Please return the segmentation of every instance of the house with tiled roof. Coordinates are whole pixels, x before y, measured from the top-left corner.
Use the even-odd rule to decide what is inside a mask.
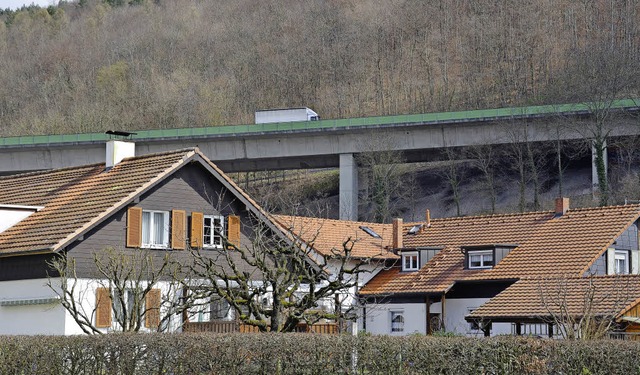
[[[582,337],[599,338],[610,335],[623,338],[628,336],[638,340],[640,329],[640,274],[620,274],[618,275],[594,275],[583,277],[544,277],[528,278],[519,280],[466,316],[466,321],[479,326],[488,326],[499,323],[512,323],[516,335],[529,335],[570,338],[578,338]]]
[[[427,216],[427,221],[396,226],[395,230],[402,232],[402,243],[397,250],[401,260],[400,265],[379,273],[360,290],[360,295],[367,299],[365,314],[365,329],[369,332],[383,334],[431,333],[440,330],[472,335],[495,334],[509,334],[515,331],[515,322],[495,322],[486,333],[481,331],[476,323],[467,321],[465,317],[477,310],[517,281],[544,278],[572,278],[593,275],[638,274],[638,219],[640,215],[640,206],[636,205],[575,209],[569,209],[569,199],[557,199],[555,211],[432,219]]]
[[[107,146],[106,163],[0,177],[0,334],[73,334],[83,332],[60,302],[59,297],[48,285],[49,277],[56,278],[48,264],[58,255],[66,254],[74,260],[76,276],[84,282],[83,299],[92,322],[103,331],[117,330],[111,304],[108,290],[92,282],[101,276],[97,271],[94,256],[108,249],[118,249],[129,255],[147,249],[158,258],[171,253],[179,260],[189,256],[188,248],[195,246],[213,254],[225,250],[223,239],[237,246],[251,242],[251,220],[260,219],[276,233],[284,233],[253,200],[238,187],[196,148],[134,157],[134,144],[111,140]],[[160,288],[146,300],[146,308],[160,311]],[[154,330],[159,326],[158,313],[145,316],[145,329]],[[185,314],[172,314],[175,321],[166,323],[178,330],[189,317]],[[217,319],[233,319],[233,310],[217,306]],[[213,308],[207,306],[197,313],[199,319],[213,319]],[[228,256],[239,257],[233,251]]]
[[[342,262],[347,262],[346,268],[351,269],[358,263],[365,271],[355,275],[358,279],[354,287],[337,297],[341,304],[342,311],[351,310],[357,319],[361,319],[359,308],[356,297],[359,289],[379,272],[398,261],[399,257],[393,250],[397,245],[398,238],[393,237],[393,225],[376,223],[339,220],[299,216],[281,215],[273,215],[274,219],[286,230],[326,259],[326,266],[329,272],[335,273],[342,266]],[[362,327],[362,321],[357,321],[346,329],[354,334]],[[336,299],[325,301],[329,309],[334,308]]]

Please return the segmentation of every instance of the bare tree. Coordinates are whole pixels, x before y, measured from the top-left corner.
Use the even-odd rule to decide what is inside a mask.
[[[83,332],[89,334],[100,334],[112,331],[137,332],[145,327],[154,331],[162,331],[169,328],[168,323],[172,316],[188,308],[179,297],[180,284],[173,280],[178,279],[176,263],[168,255],[158,256],[149,251],[141,249],[130,251],[107,248],[94,254],[93,262],[94,274],[90,277],[78,275],[75,258],[66,253],[58,254],[48,265],[57,276],[49,276],[47,284],[60,298],[62,305],[75,321]]]
[[[617,325],[617,321],[622,310],[635,300],[638,291],[635,280],[619,276],[608,280],[593,275],[583,278],[558,278],[540,279],[538,286],[538,291],[543,308],[546,313],[541,318],[548,323],[552,324],[558,329],[556,333],[566,339],[581,340],[588,340],[604,338]]]
[[[467,166],[467,160],[460,160],[464,158],[464,152],[450,147],[445,147],[444,152],[446,157],[445,166],[438,171],[444,179],[451,190],[451,197],[456,209],[456,216],[461,216],[461,191],[460,186],[465,177]]]
[[[556,97],[560,100],[584,104],[591,114],[587,121],[579,121],[575,130],[582,135],[592,150],[597,176],[597,184],[600,200],[600,205],[607,205],[610,197],[609,184],[607,176],[606,163],[607,142],[621,124],[618,120],[619,114],[614,105],[621,96],[633,96],[637,90],[636,86],[639,66],[637,59],[632,52],[614,43],[602,40],[583,46],[577,46],[571,51],[573,59],[561,75],[558,80]]]
[[[505,125],[505,132],[507,144],[504,150],[506,156],[511,161],[510,166],[517,171],[518,175],[519,199],[519,208],[520,212],[524,212],[527,208],[527,201],[526,197],[527,187],[531,183],[532,202],[532,209],[537,211],[540,207],[540,173],[543,163],[543,159],[545,152],[538,147],[534,145],[530,132],[529,125],[526,121],[520,122],[511,121]]]
[[[321,319],[344,320],[354,320],[356,316],[355,305],[345,307],[341,302],[358,284],[358,275],[372,271],[368,265],[375,260],[359,259],[355,262],[351,255],[356,239],[346,238],[331,256],[322,256],[313,250],[313,240],[302,241],[299,228],[286,228],[288,234],[283,238],[277,235],[270,226],[256,219],[251,222],[251,241],[247,244],[230,243],[225,236],[223,249],[213,254],[199,248],[191,248],[193,263],[187,268],[191,278],[185,281],[185,286],[191,290],[194,298],[222,298],[234,309],[238,318],[242,323],[255,326],[261,331],[280,332],[294,331],[300,322],[311,324]]]
[[[491,206],[491,213],[495,213],[497,200],[497,189],[495,177],[496,174],[497,152],[490,144],[476,144],[468,148],[469,157],[473,159],[473,164],[481,173],[484,187],[489,197]]]
[[[402,152],[394,139],[383,133],[378,133],[367,138],[363,139],[358,147],[360,152],[356,157],[361,173],[362,183],[365,187],[365,191],[361,200],[363,204],[370,206],[371,215],[364,220],[382,223],[390,222],[392,218],[398,216],[405,193],[409,191],[403,178],[402,164],[404,160]]]

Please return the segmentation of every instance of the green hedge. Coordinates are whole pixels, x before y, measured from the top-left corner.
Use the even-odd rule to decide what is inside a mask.
[[[115,334],[98,337],[81,336],[67,337],[0,337],[0,374],[278,374],[577,374],[640,374],[640,343],[620,341],[596,341],[584,342],[504,337],[484,339],[413,336],[406,337],[293,334],[144,334],[130,335]]]

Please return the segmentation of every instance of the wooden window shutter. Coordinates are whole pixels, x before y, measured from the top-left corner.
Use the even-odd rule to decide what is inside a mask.
[[[159,289],[152,289],[146,294],[145,299],[146,312],[145,315],[145,327],[155,329],[157,329],[160,323],[161,290]]]
[[[142,209],[138,207],[130,207],[127,212],[127,226],[126,243],[126,247],[141,247],[142,231]]]
[[[197,212],[192,212],[191,217],[191,227],[190,240],[190,244],[192,248],[201,248],[203,245],[203,233],[204,217],[203,213]]]
[[[171,229],[172,227],[171,236],[171,247],[174,249],[184,250],[186,247],[186,212],[183,210],[172,210]]]
[[[112,309],[112,306],[109,288],[100,287],[96,289],[96,328],[107,328],[111,327],[112,319],[111,313]]]
[[[227,217],[227,240],[230,245],[234,245],[236,247],[240,247],[240,220],[239,216],[231,215]]]

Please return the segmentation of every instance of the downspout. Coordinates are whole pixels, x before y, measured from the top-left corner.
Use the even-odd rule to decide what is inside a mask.
[[[426,310],[426,333],[428,335],[432,335],[431,318],[430,308],[431,302],[430,297],[428,294],[425,298]]]

